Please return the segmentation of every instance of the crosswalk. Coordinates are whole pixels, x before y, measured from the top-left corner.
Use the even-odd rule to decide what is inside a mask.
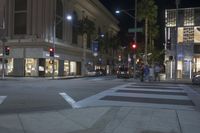
[[[0,96],[0,106],[2,104],[7,97],[8,96]]]
[[[147,107],[156,108],[175,109],[181,109],[194,110],[195,105],[189,97],[185,90],[185,86],[183,85],[167,84],[156,83],[152,84],[148,83],[132,83],[124,85],[123,85],[109,89],[93,96],[87,98],[83,100],[76,103],[79,107],[98,106],[128,106]]]

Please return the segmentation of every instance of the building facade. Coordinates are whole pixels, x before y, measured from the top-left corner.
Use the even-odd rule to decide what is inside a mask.
[[[54,70],[54,76],[83,75],[89,70],[94,69],[98,66],[98,56],[94,56],[92,50],[92,43],[99,35],[97,30],[90,36],[86,34],[82,35],[78,34],[77,27],[77,21],[87,17],[90,20],[95,23],[96,29],[99,29],[102,33],[106,33],[110,36],[114,36],[119,31],[118,22],[98,0],[27,0],[1,0],[0,6],[1,30],[1,39],[6,38],[5,46],[10,47],[10,54],[4,56],[6,62],[4,65],[7,76],[51,76]],[[108,73],[110,73],[110,69],[111,55],[102,55],[100,59],[104,60],[101,65],[108,69]],[[49,56],[49,48],[53,48],[55,52],[54,57]],[[1,41],[0,59],[3,56],[2,51],[3,44]],[[72,20],[70,21],[65,18],[70,14],[72,16]],[[2,59],[0,62],[0,71],[2,71]]]
[[[166,75],[168,79],[175,79],[175,72],[176,70],[177,79],[191,79],[194,74],[198,72],[200,72],[200,8],[185,8],[183,9],[170,9],[165,11],[165,42],[165,55],[166,71]]]

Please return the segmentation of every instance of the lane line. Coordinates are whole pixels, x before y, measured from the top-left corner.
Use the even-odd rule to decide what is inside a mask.
[[[66,93],[63,92],[58,94],[61,95],[65,100],[67,102],[73,107],[71,108],[79,108],[79,107],[76,103],[76,102],[73,98],[66,94]]]
[[[2,102],[8,97],[6,96],[0,96],[0,104],[4,103]]]

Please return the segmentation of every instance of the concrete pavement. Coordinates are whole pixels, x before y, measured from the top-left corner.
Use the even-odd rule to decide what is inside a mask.
[[[126,106],[122,107],[106,106],[100,107],[89,107],[83,108],[67,109],[51,111],[34,112],[24,113],[20,113],[0,114],[0,133],[200,133],[200,112],[195,110],[177,109],[172,109],[148,107],[140,107]]]
[[[149,108],[127,107],[94,107],[92,108],[72,109],[66,110],[62,110],[47,112],[22,113],[16,114],[8,114],[0,115],[0,132],[3,133],[199,133],[200,129],[200,116],[199,112],[195,111],[181,110],[173,110],[159,109]]]

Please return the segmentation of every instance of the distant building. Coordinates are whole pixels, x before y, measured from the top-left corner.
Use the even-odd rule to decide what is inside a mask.
[[[115,35],[119,31],[118,22],[104,6],[97,0],[0,0],[0,27],[1,25],[0,34],[1,32],[0,38],[7,38],[6,46],[10,47],[10,54],[6,58],[6,62],[5,66],[6,70],[6,75],[11,76],[51,76],[53,71],[52,58],[49,53],[50,48],[54,47],[53,43],[55,40],[55,60],[54,64],[55,68],[55,76],[82,75],[90,69],[99,68],[98,59],[100,57],[102,61],[100,65],[106,69],[108,73],[111,71],[111,65],[113,56],[111,52],[107,54],[99,56],[94,56],[92,50],[92,41],[98,38],[99,32],[106,34],[110,37]],[[85,17],[87,17],[96,24],[96,30],[94,35],[90,36],[85,35],[83,36],[79,35],[77,29],[77,21]],[[68,21],[65,17],[70,13],[72,16],[72,20]],[[0,58],[2,58],[2,43],[0,40]],[[2,64],[2,60],[0,60],[0,74],[1,76]],[[5,29],[1,28],[3,27],[3,20],[5,20]],[[54,30],[55,32],[55,39],[54,36]]]
[[[200,72],[200,8],[185,8],[181,9],[178,9],[178,20],[176,20],[176,9],[170,9],[165,11],[165,55],[166,71],[166,75],[168,79],[175,79],[175,70],[177,71],[177,78],[180,79],[191,79],[193,74]],[[177,61],[177,68],[175,69],[175,61]],[[177,56],[177,60],[175,60],[176,58]]]

